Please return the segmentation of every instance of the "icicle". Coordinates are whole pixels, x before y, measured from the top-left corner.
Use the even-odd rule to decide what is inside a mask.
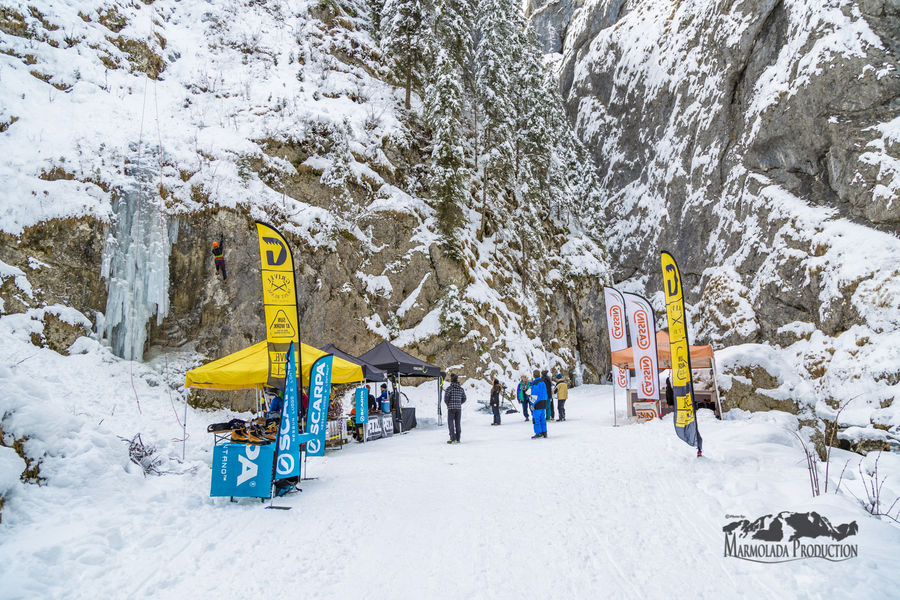
[[[104,326],[104,335],[114,354],[126,359],[141,360],[147,336],[147,322],[155,314],[159,326],[168,312],[169,259],[172,240],[177,236],[177,227],[169,225],[164,213],[160,214],[160,207],[153,183],[156,174],[150,167],[130,172],[135,182],[113,201],[114,218],[109,227],[103,251],[101,273],[108,283],[108,294]],[[152,158],[149,164],[157,164]]]

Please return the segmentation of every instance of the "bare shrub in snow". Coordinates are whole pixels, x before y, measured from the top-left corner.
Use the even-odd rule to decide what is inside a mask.
[[[813,497],[820,495],[820,489],[818,475],[818,465],[819,457],[814,447],[810,448],[800,435],[796,431],[794,434],[800,442],[804,452],[806,460],[812,493]]]
[[[137,434],[130,440],[120,437],[120,439],[129,443],[129,459],[135,464],[141,467],[145,476],[148,474],[160,475],[163,473],[158,469],[162,462],[162,458],[158,456],[156,447],[152,445],[145,445],[141,438],[141,434]]]
[[[872,467],[867,467],[863,470],[863,461],[858,462],[858,470],[865,494],[865,499],[861,498],[851,491],[850,493],[862,504],[866,511],[875,516],[885,516],[896,522],[900,523],[900,508],[896,508],[900,500],[900,496],[896,497],[888,506],[887,500],[882,501],[882,489],[888,477],[879,473],[878,464],[883,452],[879,451]]]

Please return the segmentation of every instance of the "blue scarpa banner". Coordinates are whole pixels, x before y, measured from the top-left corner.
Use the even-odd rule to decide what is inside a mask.
[[[300,476],[300,450],[298,418],[297,381],[295,354],[293,342],[289,346],[286,368],[286,377],[282,413],[277,440],[277,453],[275,461],[275,480]]]
[[[212,476],[210,497],[253,497],[268,498],[271,494],[272,472],[272,462],[274,454],[274,443],[261,446],[237,443],[226,443],[214,447]]]
[[[368,423],[368,388],[363,387],[355,389],[356,409],[356,424]]]
[[[310,396],[307,420],[307,430],[313,437],[307,444],[307,456],[324,456],[324,451],[327,426],[327,416],[330,397],[331,378],[333,355],[327,355],[318,359],[313,365],[310,372]]]

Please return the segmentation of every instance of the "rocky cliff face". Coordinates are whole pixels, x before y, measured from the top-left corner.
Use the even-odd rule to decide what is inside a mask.
[[[474,377],[505,373],[541,365],[556,357],[558,368],[575,368],[577,351],[588,381],[598,379],[608,358],[601,343],[604,321],[596,293],[604,281],[596,272],[572,273],[565,279],[558,277],[560,262],[538,257],[524,265],[516,254],[497,248],[484,257],[468,245],[464,261],[449,259],[432,231],[433,213],[423,204],[419,212],[397,205],[383,205],[358,217],[355,229],[334,231],[329,242],[315,248],[276,213],[268,218],[284,230],[294,252],[303,342],[320,346],[333,342],[352,354],[360,354],[383,339],[391,339],[422,358]],[[169,253],[169,312],[160,326],[153,318],[144,326],[148,333],[147,349],[192,347],[206,357],[220,357],[264,339],[257,239],[253,220],[246,212],[223,207],[176,216],[178,236]],[[7,267],[21,270],[19,285],[15,276],[6,278],[1,293],[6,314],[57,303],[77,307],[93,321],[94,329],[103,327],[107,283],[100,275],[105,225],[93,219],[45,223],[25,230],[21,236],[6,236],[0,257]],[[208,242],[223,236],[228,282],[216,276]],[[529,278],[554,281],[544,296],[529,305],[523,294],[522,280]],[[238,394],[205,393],[202,402],[225,403],[238,408],[247,404]],[[515,344],[525,338],[545,353],[536,358]],[[466,297],[465,290],[475,284],[490,288],[479,292],[482,302]],[[331,191],[322,185],[315,196],[327,204]],[[455,307],[447,303],[449,289],[459,290]],[[546,273],[550,264],[557,275]]]
[[[897,51],[900,4],[893,0],[851,1],[766,0],[737,2],[588,0],[582,3],[554,2],[532,9],[535,25],[546,42],[562,31],[563,46],[546,43],[547,50],[563,52],[559,78],[570,117],[601,168],[603,194],[613,232],[609,243],[618,282],[647,292],[661,309],[658,250],[669,249],[680,261],[698,340],[724,345],[761,341],[788,349],[780,355],[812,385],[806,392],[786,391],[799,404],[835,404],[854,397],[869,408],[872,422],[899,424],[890,405],[900,376],[900,364],[879,358],[897,352],[900,326],[900,244],[900,76]]]
[[[424,182],[428,148],[418,106],[403,111],[369,32],[368,7],[364,2],[222,2],[213,9],[203,0],[159,0],[150,4],[119,2],[54,3],[44,12],[16,0],[0,1],[0,62],[4,84],[0,104],[0,145],[18,150],[0,156],[0,177],[13,182],[0,196],[0,313],[22,312],[58,304],[79,310],[87,320],[67,315],[84,333],[86,324],[129,358],[168,349],[195,349],[203,358],[214,359],[264,339],[255,219],[280,227],[292,245],[297,271],[303,341],[320,345],[330,342],[356,354],[387,338],[425,359],[469,376],[514,375],[536,367],[570,370],[584,366],[586,381],[598,381],[609,361],[597,292],[609,278],[605,254],[588,232],[573,198],[553,198],[540,207],[516,207],[533,218],[528,223],[490,224],[483,232],[478,205],[462,206],[459,255],[448,257]],[[228,283],[216,278],[209,244],[223,236]],[[73,333],[51,335],[61,348]],[[58,329],[51,310],[46,332]]]
[[[337,230],[331,244],[316,248],[281,223],[294,252],[303,340],[319,347],[332,342],[351,354],[360,354],[384,339],[393,339],[418,356],[474,376],[487,375],[489,367],[501,373],[514,366],[517,349],[509,350],[520,334],[547,341],[547,353],[561,353],[574,368],[576,349],[597,378],[602,369],[603,349],[596,341],[602,333],[603,321],[590,311],[596,305],[597,276],[555,282],[553,291],[539,301],[537,314],[528,314],[521,292],[522,269],[539,264],[540,260],[526,265],[502,251],[483,257],[473,253],[461,262],[449,258],[440,244],[427,229],[433,217],[426,208],[424,214],[404,211],[402,207],[385,206],[359,217],[355,230]],[[218,357],[264,339],[256,234],[252,219],[238,211],[224,210],[187,216],[180,220],[178,241],[173,248],[171,265],[171,310],[164,326],[171,343],[194,342],[199,351]],[[223,233],[228,283],[216,277],[209,249],[196,241],[216,239]],[[463,321],[457,326],[447,322],[453,309],[447,303],[450,288],[458,290]],[[466,297],[465,289],[476,282],[491,287],[481,302]],[[522,329],[512,335],[509,320]],[[158,344],[162,327],[150,338]]]

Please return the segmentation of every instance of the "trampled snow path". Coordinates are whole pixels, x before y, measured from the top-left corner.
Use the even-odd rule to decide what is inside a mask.
[[[187,461],[203,465],[193,474],[144,478],[133,474],[110,486],[121,461],[110,465],[110,475],[71,489],[71,501],[62,504],[49,485],[7,506],[0,537],[0,597],[244,598],[289,596],[303,598],[727,598],[858,597],[873,591],[880,598],[896,596],[896,557],[900,548],[900,528],[867,517],[853,500],[833,495],[811,500],[800,446],[784,426],[793,418],[777,412],[728,421],[700,420],[707,457],[700,459],[674,435],[670,421],[613,428],[609,386],[583,386],[572,390],[567,423],[550,423],[548,440],[530,440],[530,425],[519,415],[503,415],[502,427],[489,427],[490,416],[476,411],[471,400],[463,420],[463,444],[447,446],[445,429],[428,423],[406,435],[345,448],[309,462],[309,475],[319,479],[303,483],[304,491],[276,501],[292,511],[266,511],[260,502],[245,500],[237,504],[207,498],[210,475],[202,423],[196,423]],[[857,520],[860,557],[838,564],[818,559],[771,565],[723,558],[725,514],[756,517],[785,510],[806,511],[815,509],[835,523]],[[434,384],[408,391],[427,419]]]

